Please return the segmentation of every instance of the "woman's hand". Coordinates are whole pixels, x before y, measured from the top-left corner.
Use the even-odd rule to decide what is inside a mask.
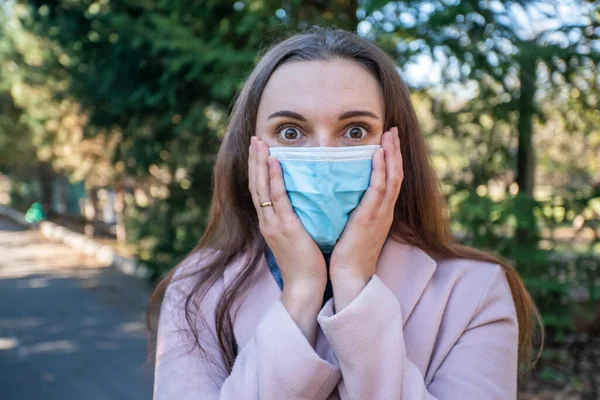
[[[404,177],[398,132],[396,126],[382,136],[382,147],[373,155],[373,169],[369,187],[360,203],[350,216],[347,224],[333,251],[330,266],[330,274],[334,293],[335,305],[338,312],[351,302],[367,284],[369,280],[376,271],[376,265],[382,248],[388,235],[393,220],[395,204],[400,192],[401,185]]]
[[[285,188],[280,163],[274,158],[269,156],[268,145],[253,136],[251,140],[249,163],[249,187],[258,216],[260,230],[273,254],[282,273],[283,283],[282,301],[311,344],[316,334],[316,316],[320,310],[327,279],[327,271],[324,258],[317,245],[307,232],[292,207]],[[261,207],[260,203],[272,202],[272,206]]]

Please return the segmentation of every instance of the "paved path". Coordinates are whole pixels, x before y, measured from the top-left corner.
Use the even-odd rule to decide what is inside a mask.
[[[149,290],[143,282],[124,275],[111,268],[99,265],[96,261],[67,247],[44,240],[37,232],[24,230],[10,221],[0,218],[0,400],[123,400],[151,399],[152,369],[145,364],[147,352],[144,319],[145,307]]]

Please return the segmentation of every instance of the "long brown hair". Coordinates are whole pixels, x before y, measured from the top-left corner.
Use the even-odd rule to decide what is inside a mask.
[[[245,266],[221,295],[215,314],[216,333],[227,373],[231,371],[238,350],[233,332],[232,315],[235,315],[235,307],[252,285],[266,244],[259,231],[257,215],[248,188],[248,149],[255,130],[259,102],[267,81],[276,69],[284,63],[300,61],[346,59],[358,63],[378,80],[383,90],[385,109],[385,130],[397,125],[401,141],[405,175],[400,194],[395,207],[394,220],[389,234],[396,239],[419,248],[435,258],[463,258],[498,263],[504,268],[517,311],[519,331],[518,350],[521,366],[531,359],[532,338],[539,315],[517,272],[506,262],[490,254],[458,244],[451,235],[445,202],[440,192],[436,175],[430,163],[426,143],[420,129],[407,87],[402,82],[393,59],[375,44],[350,32],[316,27],[307,32],[294,35],[271,47],[258,62],[235,101],[214,170],[214,188],[211,211],[207,228],[200,242],[191,254],[203,249],[218,250],[195,271],[193,288],[187,295],[185,311],[190,333],[197,347],[202,351],[198,330],[203,324],[203,317],[194,311],[193,305],[198,303],[210,287],[222,277],[225,270],[236,258],[246,254]],[[156,312],[178,266],[163,278],[157,286],[152,296],[149,309]],[[148,318],[149,327],[155,336],[156,322]]]

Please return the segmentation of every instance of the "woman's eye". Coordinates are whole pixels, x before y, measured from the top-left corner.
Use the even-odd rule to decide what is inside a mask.
[[[365,138],[368,132],[366,128],[361,126],[353,126],[347,130],[344,136],[353,139],[360,139]]]
[[[279,133],[281,138],[285,140],[295,140],[301,138],[301,134],[297,128],[290,127],[286,127],[281,129]]]

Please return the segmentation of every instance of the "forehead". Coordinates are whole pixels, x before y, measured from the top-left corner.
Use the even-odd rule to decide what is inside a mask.
[[[328,61],[295,61],[280,66],[271,76],[262,94],[259,109],[258,118],[267,117],[270,113],[284,109],[296,111],[308,117],[319,113],[324,114],[339,113],[350,110],[368,110],[382,115],[384,110],[383,105],[383,94],[379,83],[374,76],[358,64],[350,60],[336,59]]]

